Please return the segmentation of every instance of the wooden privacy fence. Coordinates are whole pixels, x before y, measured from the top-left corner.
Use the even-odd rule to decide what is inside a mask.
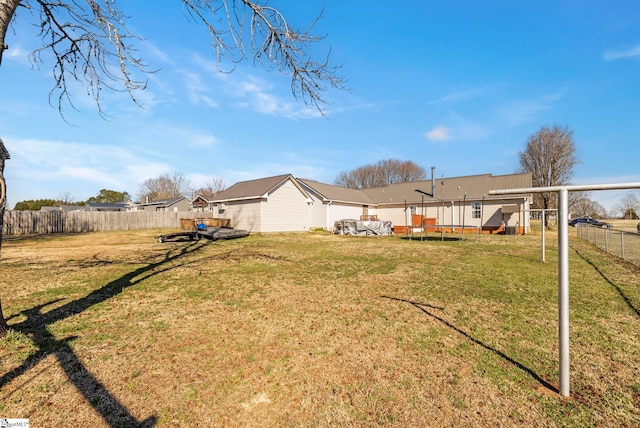
[[[31,234],[60,233],[85,232],[161,228],[180,228],[182,219],[207,219],[212,218],[212,213],[200,212],[96,212],[74,211],[67,212],[61,211],[22,211],[8,210],[4,212],[3,231],[3,236]]]

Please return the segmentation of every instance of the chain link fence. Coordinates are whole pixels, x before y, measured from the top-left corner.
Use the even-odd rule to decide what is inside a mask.
[[[614,229],[598,227],[592,225],[582,224],[577,224],[576,227],[578,237],[587,240],[607,252],[622,258],[640,266],[640,234],[632,232],[627,232]]]

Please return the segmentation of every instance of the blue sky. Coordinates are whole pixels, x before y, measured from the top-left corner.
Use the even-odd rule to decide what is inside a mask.
[[[73,94],[78,112],[67,108],[67,124],[47,99],[54,82],[46,63],[37,70],[30,66],[27,55],[38,43],[28,12],[22,11],[9,34],[0,72],[0,135],[11,155],[5,169],[9,209],[18,201],[71,195],[75,200],[86,200],[104,188],[127,192],[136,197],[142,181],[178,170],[197,188],[215,176],[229,185],[242,180],[285,174],[332,183],[339,173],[387,158],[409,160],[444,177],[490,173],[495,175],[513,173],[518,167],[518,155],[529,136],[545,125],[566,125],[573,129],[579,164],[575,170],[573,184],[640,182],[640,1],[566,1],[451,1],[271,1],[272,5],[283,9],[293,27],[305,28],[324,7],[324,14],[314,32],[327,38],[312,50],[321,60],[330,47],[334,63],[341,64],[350,92],[328,91],[324,95],[329,102],[324,118],[291,95],[289,76],[254,66],[251,62],[238,65],[232,73],[220,73],[205,30],[184,17],[179,0],[151,2],[119,0],[120,7],[130,17],[129,26],[145,40],[136,45],[149,66],[160,71],[150,76],[147,89],[138,95],[145,109],[138,108],[124,93],[105,93],[103,107],[110,120],[101,119],[92,99],[79,87]],[[592,192],[590,197],[610,210],[626,191]]]

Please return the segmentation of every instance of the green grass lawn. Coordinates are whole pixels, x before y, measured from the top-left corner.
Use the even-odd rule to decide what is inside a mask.
[[[55,236],[7,241],[2,245],[0,287],[5,316],[14,331],[0,342],[0,417],[29,418],[32,426],[509,426],[640,426],[640,272],[636,267],[605,254],[571,235],[570,268],[571,398],[558,396],[557,257],[555,233],[547,233],[546,263],[541,262],[540,231],[526,236],[485,236],[463,240],[409,240],[402,237],[362,238],[315,233],[254,235],[239,240],[160,243],[154,238],[165,230]]]

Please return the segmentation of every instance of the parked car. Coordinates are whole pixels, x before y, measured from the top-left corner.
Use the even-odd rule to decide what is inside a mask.
[[[569,222],[569,225],[575,227],[577,223],[586,224],[593,225],[593,226],[605,228],[610,228],[613,226],[609,223],[603,222],[587,216],[583,216],[585,217],[580,217],[573,219]]]

